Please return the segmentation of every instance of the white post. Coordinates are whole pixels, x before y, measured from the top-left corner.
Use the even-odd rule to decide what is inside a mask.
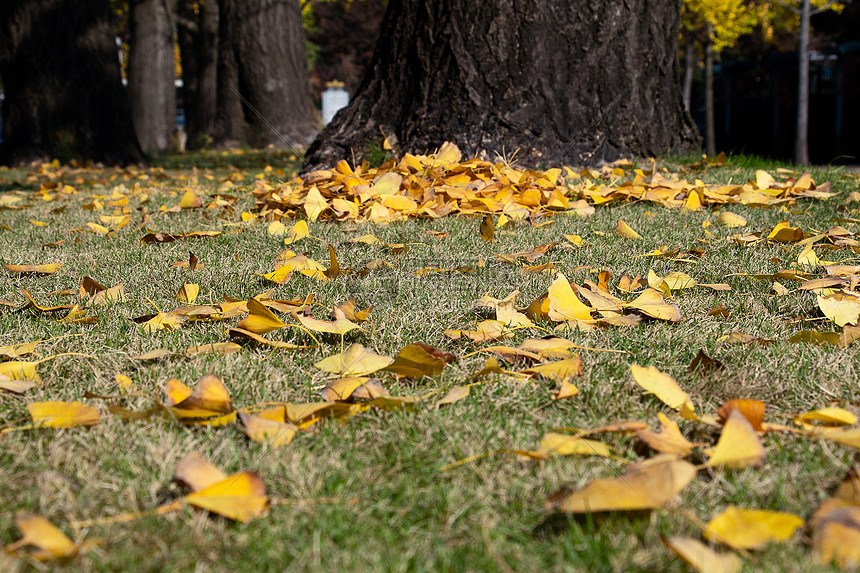
[[[324,125],[328,125],[332,120],[339,110],[345,107],[349,104],[349,93],[343,88],[344,84],[338,81],[327,82],[327,88],[322,94],[322,117]]]

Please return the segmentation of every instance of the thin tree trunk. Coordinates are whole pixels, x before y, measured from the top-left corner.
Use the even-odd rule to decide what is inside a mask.
[[[133,122],[140,145],[147,152],[161,152],[170,149],[171,136],[176,125],[176,101],[174,47],[174,28],[176,9],[176,0],[131,0],[129,18],[130,38],[128,68],[128,90]]]
[[[298,0],[220,0],[220,38],[218,76],[218,110],[216,120],[216,139],[221,146],[245,143],[260,147],[268,145],[306,147],[317,133],[309,87],[303,28]]]
[[[809,83],[809,36],[811,13],[811,0],[803,0],[800,15],[798,84],[796,132],[795,145],[795,162],[800,165],[809,165],[808,144]]]
[[[713,44],[711,39],[713,32],[713,25],[708,23],[706,32],[705,49],[705,110],[706,120],[705,124],[706,152],[708,156],[712,157],[716,156],[715,130],[715,120],[713,65],[714,55]]]
[[[381,138],[381,130],[397,139],[402,151],[426,152],[449,140],[455,142],[467,157],[476,155],[495,160],[496,154],[516,155],[521,164],[542,165],[589,162],[634,155],[649,155],[699,146],[698,134],[683,107],[679,85],[677,51],[680,1],[604,0],[598,2],[547,0],[537,3],[525,0],[390,0],[369,72],[349,107],[341,111],[307,152],[310,165],[331,166],[341,159],[361,159],[368,144]]]
[[[684,73],[682,87],[682,98],[685,109],[689,112],[691,104],[691,98],[695,57],[694,51],[695,47],[694,39],[692,33],[688,31],[684,34],[685,38],[685,60]]]
[[[0,72],[6,97],[3,106],[4,131],[0,162],[57,157],[61,159],[81,158],[113,163],[140,162],[144,158],[133,129],[126,92],[121,83],[120,68],[109,0],[1,0],[0,5]]]
[[[182,59],[183,79],[183,104],[185,113],[189,147],[196,148],[204,146],[214,134],[218,87],[217,72],[219,29],[219,10],[217,0],[204,0],[197,2],[185,0],[179,6],[178,33]]]

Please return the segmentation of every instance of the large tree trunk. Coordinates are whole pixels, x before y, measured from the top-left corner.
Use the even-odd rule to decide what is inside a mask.
[[[197,2],[183,0],[179,8],[178,31],[182,59],[183,79],[183,99],[186,121],[186,130],[190,147],[195,148],[203,146],[214,132],[216,112],[218,42],[219,24],[219,10],[217,0],[205,0]]]
[[[172,133],[176,126],[176,101],[174,47],[174,28],[176,9],[176,0],[131,0],[129,17],[130,41],[128,67],[128,90],[133,122],[140,145],[145,152],[160,152],[170,149]]]
[[[811,0],[802,0],[801,5],[799,39],[799,62],[797,108],[796,134],[795,143],[795,162],[800,165],[805,165],[809,164],[808,144],[809,82],[809,36],[811,13]]]
[[[518,160],[525,164],[542,165],[610,159],[632,155],[648,155],[699,146],[699,137],[682,104],[677,72],[677,49],[680,3],[673,0],[604,0],[600,2],[549,0],[537,3],[526,0],[390,0],[369,73],[351,104],[336,117],[309,149],[307,160],[311,165],[332,165],[341,158],[361,157],[368,141],[378,141],[382,131],[397,138],[401,151],[429,151],[450,139],[467,154],[491,157],[519,149]]]
[[[216,141],[223,147],[245,142],[255,146],[306,146],[313,138],[317,131],[309,89],[303,30],[298,0],[220,0],[220,42],[218,72],[218,107],[216,119]]]
[[[0,5],[0,72],[6,96],[3,106],[3,142],[0,153],[5,161],[53,158],[70,159],[75,157],[113,163],[142,162],[143,156],[134,133],[126,94],[121,82],[117,47],[108,0],[1,0]]]

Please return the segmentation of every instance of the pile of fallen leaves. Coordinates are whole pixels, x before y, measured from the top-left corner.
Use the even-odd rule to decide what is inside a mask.
[[[555,384],[554,399],[571,399],[579,393],[574,380],[584,372],[578,349],[564,334],[598,328],[635,328],[643,319],[679,323],[683,317],[683,292],[690,289],[732,290],[728,283],[706,284],[683,272],[614,277],[605,270],[593,281],[573,285],[554,263],[534,264],[554,249],[587,247],[583,237],[567,234],[564,240],[496,257],[526,272],[548,274],[545,293],[519,307],[516,290],[502,300],[487,296],[475,301],[476,323],[444,329],[447,339],[479,345],[472,354],[454,354],[419,341],[404,346],[396,356],[380,355],[352,339],[365,336],[373,308],[359,309],[354,298],[320,312],[313,293],[291,300],[274,299],[272,290],[247,299],[198,304],[199,284],[185,283],[174,296],[177,307],[132,318],[143,336],[156,331],[174,331],[196,321],[224,322],[225,341],[189,347],[185,355],[242,353],[248,345],[273,351],[318,352],[323,338],[340,342],[341,353],[319,356],[314,366],[328,377],[317,402],[234,405],[227,384],[211,374],[191,386],[175,378],[166,381],[147,409],[132,410],[124,405],[128,398],[146,396],[127,375],[116,374],[117,393],[108,397],[87,393],[85,399],[108,404],[104,410],[90,403],[53,401],[27,403],[29,422],[3,428],[0,432],[99,425],[104,411],[131,424],[162,416],[184,425],[219,427],[238,423],[249,439],[278,449],[328,419],[345,421],[369,410],[415,410],[443,408],[469,397],[472,388],[501,377],[517,380],[543,379]],[[447,144],[433,156],[408,155],[374,169],[345,163],[282,184],[260,179],[247,190],[231,175],[218,183],[218,191],[206,198],[188,182],[177,203],[135,213],[166,185],[164,173],[133,170],[106,194],[89,194],[74,187],[85,184],[85,172],[45,165],[33,178],[42,181],[39,192],[13,192],[0,195],[0,209],[25,209],[37,202],[77,199],[99,219],[71,232],[94,233],[108,238],[127,231],[140,233],[141,248],[240,231],[266,220],[266,232],[291,247],[313,237],[307,221],[327,220],[384,222],[468,214],[483,219],[475,232],[489,243],[508,222],[559,214],[587,216],[598,206],[637,201],[690,210],[737,204],[755,207],[785,206],[803,198],[826,199],[834,195],[828,182],[817,186],[808,174],[786,174],[780,182],[761,170],[752,181],[716,186],[664,175],[653,163],[649,173],[634,168],[632,177],[617,185],[610,181],[627,176],[632,164],[623,161],[597,170],[550,169],[541,173],[475,159],[463,161],[455,145]],[[546,502],[549,512],[578,513],[671,508],[673,499],[704,471],[765,464],[767,436],[774,433],[807,440],[825,440],[860,450],[860,429],[853,413],[835,406],[791,416],[791,425],[765,422],[763,401],[732,399],[713,414],[697,412],[692,397],[669,375],[652,366],[629,365],[633,381],[664,403],[677,420],[660,412],[654,432],[647,421],[625,421],[602,428],[560,429],[545,435],[536,449],[495,451],[527,457],[537,463],[552,456],[593,455],[625,462],[638,453],[615,450],[592,436],[609,432],[633,435],[656,455],[633,462],[619,476],[595,480],[576,492],[559,492]],[[798,249],[784,269],[769,275],[739,275],[771,282],[775,297],[814,292],[821,315],[841,330],[801,331],[789,341],[846,347],[860,336],[860,267],[820,258],[840,249],[858,252],[856,234],[839,225],[820,230],[804,230],[785,221],[770,229],[735,234],[729,239],[749,249],[768,242]],[[273,505],[290,501],[268,497],[262,478],[251,470],[228,476],[197,454],[190,454],[177,466],[175,479],[191,490],[187,495],[146,512],[73,523],[77,528],[167,513],[188,505],[243,522],[261,516]],[[817,559],[849,567],[860,563],[860,476],[852,469],[832,498],[826,500],[808,522]],[[742,553],[790,538],[805,522],[797,515],[731,506],[702,525],[704,539]],[[131,297],[122,283],[107,287],[85,275],[77,287],[54,293],[75,299],[71,304],[47,306],[28,293],[5,293],[5,311],[53,317],[62,325],[122,319],[101,314],[99,308]],[[317,261],[288,249],[280,253],[278,266],[261,277],[280,285],[300,275],[312,281],[332,281],[349,274],[377,272],[387,266],[381,258],[357,270],[342,266],[331,244],[328,261]],[[24,545],[36,545],[35,560],[71,558],[94,542],[75,543],[40,516],[22,514],[15,520],[24,537],[4,549],[17,555]],[[482,368],[445,392],[393,397],[386,388],[390,380],[439,375],[450,363],[476,353],[492,354]],[[43,340],[0,346],[0,391],[24,394],[39,383],[38,364],[64,355],[28,360]],[[738,553],[718,552],[693,538],[669,537],[664,543],[699,571],[738,571],[743,563]],[[163,213],[193,209],[217,210],[224,229],[181,233],[153,231],[149,226]],[[6,263],[7,273],[34,280],[60,272],[62,264]],[[641,256],[686,262],[699,259],[705,251],[658,248]],[[742,228],[748,224],[742,217],[723,209],[708,225]],[[238,193],[251,193],[257,206],[253,212],[234,213]],[[689,369],[714,370],[723,366],[701,351]],[[766,344],[770,341],[734,331],[723,338],[729,342]],[[542,335],[509,347],[500,343],[523,329]],[[641,235],[620,219],[613,233],[633,241]],[[679,423],[712,437],[708,442],[691,443]],[[397,249],[368,233],[350,242]],[[273,334],[286,329],[300,332],[301,343],[282,341]],[[133,360],[156,360],[171,353],[157,347]],[[193,270],[205,264],[193,255],[174,264]],[[474,268],[443,269],[426,267],[414,272],[474,272]],[[451,461],[440,471],[450,471],[475,458]],[[589,348],[593,351],[623,353],[614,349]],[[50,225],[50,221],[30,221],[37,227]],[[283,220],[304,217],[288,227]],[[62,249],[63,241],[45,246]]]

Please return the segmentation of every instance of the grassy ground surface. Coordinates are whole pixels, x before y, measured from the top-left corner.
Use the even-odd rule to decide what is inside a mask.
[[[57,315],[5,308],[0,316],[0,346],[52,338],[35,349],[43,357],[72,351],[93,357],[64,356],[37,366],[42,383],[21,395],[0,392],[0,421],[6,428],[29,423],[28,402],[76,399],[98,406],[103,418],[94,428],[15,430],[0,435],[0,537],[5,545],[19,538],[13,519],[19,510],[43,515],[76,540],[102,538],[100,546],[75,559],[66,567],[75,570],[445,571],[684,571],[687,567],[662,546],[661,536],[702,534],[689,513],[705,522],[729,505],[790,512],[807,519],[853,464],[855,451],[827,441],[776,433],[763,437],[768,456],[762,467],[737,470],[705,469],[669,509],[633,515],[566,517],[548,514],[543,503],[561,487],[579,488],[595,478],[610,477],[647,453],[633,436],[602,435],[617,457],[559,456],[538,462],[511,455],[494,455],[441,472],[440,468],[459,459],[499,449],[536,449],[544,433],[560,427],[592,428],[628,419],[656,425],[656,413],[672,411],[633,383],[629,364],[653,365],[674,376],[702,412],[712,413],[728,398],[751,398],[767,402],[767,420],[788,425],[797,413],[833,404],[856,410],[858,395],[858,343],[844,349],[787,342],[800,330],[839,330],[822,319],[813,294],[797,291],[777,297],[770,282],[732,273],[772,273],[791,266],[801,249],[790,244],[764,243],[744,248],[729,238],[739,232],[769,231],[784,219],[808,232],[833,227],[835,218],[858,218],[857,203],[842,204],[859,180],[836,169],[814,169],[815,182],[831,181],[840,195],[825,201],[803,200],[783,208],[729,207],[749,220],[746,228],[702,227],[716,213],[669,210],[646,202],[599,208],[588,218],[556,216],[544,227],[523,222],[497,231],[494,244],[481,240],[478,218],[452,217],[384,225],[312,222],[309,230],[324,241],[305,240],[292,248],[328,265],[328,243],[334,246],[342,267],[358,268],[376,257],[391,262],[392,269],[321,282],[299,275],[278,286],[254,274],[272,271],[284,243],[266,233],[266,223],[242,224],[239,213],[253,211],[251,191],[258,179],[274,184],[289,179],[299,164],[275,152],[211,153],[162,159],[157,171],[51,171],[1,170],[0,191],[26,191],[27,210],[0,210],[0,256],[4,263],[64,263],[59,272],[44,277],[0,272],[0,298],[23,306],[22,288],[44,307],[78,300],[55,292],[77,288],[85,275],[108,287],[123,282],[128,300],[94,309],[97,324],[60,324]],[[225,329],[239,321],[189,323],[176,331],[146,333],[132,318],[180,306],[174,297],[184,282],[200,284],[199,303],[246,299],[274,287],[274,298],[293,299],[313,293],[318,315],[354,296],[360,308],[374,306],[364,331],[346,334],[346,343],[357,342],[392,357],[405,345],[420,340],[462,357],[437,376],[418,380],[380,376],[391,395],[416,396],[466,383],[490,355],[464,356],[488,344],[448,340],[443,329],[475,327],[474,302],[485,293],[500,298],[519,288],[521,306],[545,292],[555,274],[528,273],[495,257],[560,240],[538,263],[554,260],[572,283],[595,280],[600,269],[619,277],[683,271],[703,283],[728,283],[730,292],[698,288],[673,293],[684,315],[682,322],[644,321],[636,327],[561,333],[580,346],[623,351],[627,354],[581,351],[585,372],[574,381],[581,392],[570,399],[552,400],[555,382],[491,378],[458,403],[432,410],[433,398],[412,412],[372,410],[342,421],[323,421],[276,451],[248,440],[237,423],[221,427],[188,427],[166,417],[130,424],[108,414],[108,403],[142,411],[152,405],[171,377],[191,385],[208,373],[222,378],[236,407],[272,401],[315,402],[328,376],[313,363],[342,350],[340,337],[322,338],[323,348],[289,351],[250,346],[232,355],[181,356],[189,346],[228,341]],[[74,529],[71,522],[151,509],[182,494],[170,481],[178,462],[190,451],[198,451],[227,473],[256,469],[273,499],[338,498],[342,503],[277,505],[260,518],[241,525],[191,508],[120,524]],[[746,570],[809,571],[822,569],[811,557],[809,531],[800,529],[791,540],[744,556]],[[131,198],[131,223],[109,238],[89,231],[86,224],[122,208],[109,205],[114,187],[151,187],[146,202]],[[759,167],[775,173],[776,164],[732,157],[725,166],[693,175],[709,182],[745,182]],[[232,215],[216,209],[171,210],[189,186],[203,194],[230,193],[238,197]],[[142,245],[144,226],[160,233],[224,230],[218,237]],[[640,256],[662,246],[705,250],[702,258],[686,263]],[[721,372],[705,375],[688,373],[687,366],[700,349],[725,363]],[[84,394],[121,395],[114,377],[125,373],[146,396],[87,400]],[[717,342],[721,335],[734,331],[777,340],[768,347]],[[684,421],[680,427],[692,442],[714,442],[715,429]],[[345,241],[370,232],[386,243],[409,243],[406,252]],[[858,264],[851,248],[818,253],[821,258]],[[299,330],[283,329],[269,337],[304,344],[311,340]],[[621,218],[643,236],[629,241],[611,233]],[[38,191],[48,181],[71,185],[77,193],[58,200],[56,190]],[[142,362],[130,358],[160,347],[180,354]],[[414,274],[426,267],[475,267],[478,272]],[[194,270],[171,267],[191,252],[206,266]],[[546,332],[523,328],[501,343],[511,345]],[[2,570],[28,569],[31,563],[0,554]],[[579,234],[588,245],[576,249],[562,236]],[[708,316],[709,309],[725,304],[729,316]],[[684,160],[659,161],[674,172]],[[841,225],[858,232],[857,221]]]

